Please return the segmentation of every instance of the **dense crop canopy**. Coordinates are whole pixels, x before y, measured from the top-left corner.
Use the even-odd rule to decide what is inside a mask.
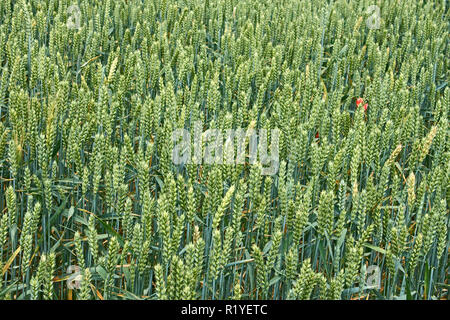
[[[179,0],[0,0],[0,299],[443,299],[448,293],[449,211],[450,189],[448,54],[449,1],[343,0]],[[243,133],[244,143],[239,146],[239,133]],[[174,154],[190,156],[174,159]]]

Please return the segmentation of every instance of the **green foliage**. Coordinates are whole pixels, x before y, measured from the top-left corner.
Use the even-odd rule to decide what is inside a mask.
[[[447,1],[376,1],[380,11],[379,28],[371,28],[368,8],[375,1],[225,0],[212,1],[190,0],[73,1],[79,5],[79,17],[69,10],[70,1],[38,0],[0,1],[0,298],[10,299],[190,299],[443,299],[448,293],[449,212],[450,188],[448,53],[449,14]],[[176,166],[172,160],[172,133],[181,127],[189,131],[194,144],[194,133],[218,128],[224,135],[228,129],[280,129],[279,145],[269,136],[268,145],[279,150],[279,170],[272,176],[263,175],[264,165],[249,163],[249,142],[239,151],[244,153],[245,163],[207,164],[199,160]],[[69,266],[79,266],[81,281],[76,289],[68,288]],[[370,266],[378,267],[380,286],[370,286],[367,281]],[[191,148],[206,150],[205,142]]]

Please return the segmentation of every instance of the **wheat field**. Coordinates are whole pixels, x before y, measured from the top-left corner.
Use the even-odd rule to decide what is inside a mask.
[[[400,0],[178,0],[1,0],[0,5],[0,299],[71,300],[163,299],[240,300],[378,299],[439,300],[448,298],[450,163],[448,122],[450,103],[448,45],[449,20],[448,1]],[[228,132],[244,132],[242,140],[236,135],[226,139]]]

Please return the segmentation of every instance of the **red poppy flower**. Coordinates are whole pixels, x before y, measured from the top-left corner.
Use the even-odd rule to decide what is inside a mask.
[[[315,136],[315,138],[317,138],[318,140],[319,136],[319,132],[317,132]]]
[[[367,103],[363,106],[365,111],[367,111],[368,104]]]
[[[356,103],[357,107],[362,103],[364,102],[362,98],[358,98],[356,101]]]

